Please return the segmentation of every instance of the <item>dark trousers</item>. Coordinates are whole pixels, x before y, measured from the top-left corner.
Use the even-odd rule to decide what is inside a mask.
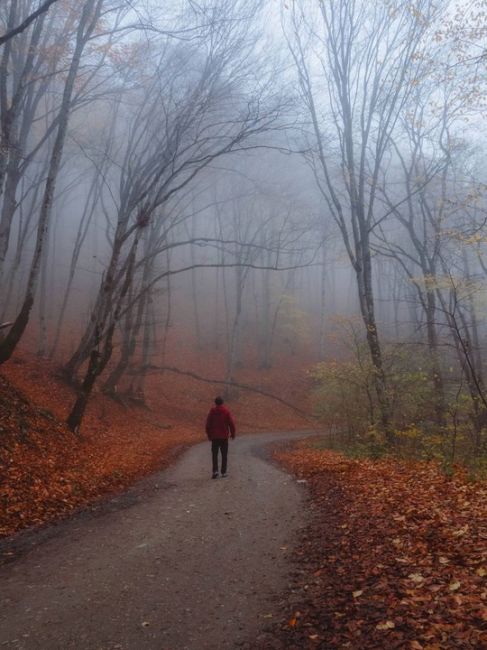
[[[214,439],[211,446],[212,452],[212,459],[213,473],[218,472],[218,453],[220,449],[221,451],[222,458],[221,471],[222,474],[226,473],[227,469],[228,443],[228,439]]]

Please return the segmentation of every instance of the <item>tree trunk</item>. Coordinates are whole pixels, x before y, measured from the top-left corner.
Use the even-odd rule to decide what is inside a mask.
[[[166,316],[164,326],[164,331],[162,343],[162,352],[161,356],[162,360],[162,364],[165,365],[166,356],[167,350],[167,342],[169,331],[172,325],[172,290],[171,275],[168,273],[166,281],[166,293],[167,297],[166,304]],[[166,261],[167,269],[170,270],[171,261],[169,248],[167,252]]]
[[[271,322],[271,297],[270,276],[270,272],[268,269],[263,271],[262,284],[262,308],[260,317],[261,323],[261,331],[260,360],[259,367],[262,369],[269,369],[271,366],[271,331],[272,327]]]
[[[118,385],[124,373],[128,366],[131,357],[136,347],[136,332],[133,323],[133,307],[130,307],[127,313],[122,335],[121,351],[119,359],[117,363],[110,373],[103,386],[103,392],[108,395],[115,396],[118,392]]]
[[[199,312],[197,280],[197,272],[194,267],[196,262],[195,259],[195,255],[194,246],[190,246],[191,266],[191,287],[193,311],[193,318],[195,331],[196,349],[201,349],[202,345],[202,340],[200,318]],[[195,239],[195,219],[193,215],[191,225],[191,229],[188,228],[188,234],[191,239]]]
[[[48,282],[47,275],[49,251],[49,237],[47,237],[43,252],[41,263],[39,297],[38,305],[39,311],[39,337],[37,355],[42,358],[46,356],[47,350],[47,296],[47,286]]]
[[[325,356],[326,340],[325,318],[326,296],[326,281],[327,277],[326,272],[326,254],[325,245],[323,245],[322,252],[320,283],[320,313],[319,346],[319,356],[320,360],[324,360]]]
[[[49,356],[53,358],[60,340],[60,336],[65,314],[67,308],[81,250],[94,214],[100,191],[100,176],[97,168],[90,188],[77,233],[70,265],[67,283],[66,285],[53,339],[53,344]]]
[[[431,375],[435,393],[435,406],[436,422],[440,428],[444,428],[446,423],[445,416],[445,404],[444,387],[439,358],[438,345],[438,338],[436,324],[436,300],[433,291],[427,291],[426,298],[426,317],[427,335],[429,351],[431,362]]]
[[[11,104],[7,107],[7,80],[9,75],[8,64],[10,53],[10,45],[5,46],[4,54],[0,68],[1,122],[0,185],[0,198],[5,190],[0,221],[0,288],[3,288],[4,266],[9,245],[10,235],[13,219],[18,206],[16,199],[17,189],[22,176],[25,172],[29,157],[25,153],[25,148],[34,122],[36,101],[33,100],[35,93],[35,86],[32,82],[33,70],[44,26],[44,15],[35,24],[29,42],[25,43],[27,52],[23,66],[18,72],[18,78],[13,82],[11,90],[12,95]],[[19,126],[19,115],[23,116]],[[37,100],[42,93],[38,92]],[[12,2],[12,7],[18,3]]]
[[[227,384],[224,391],[224,397],[228,399],[232,390],[231,383],[235,381],[234,374],[235,368],[239,362],[240,354],[240,331],[241,321],[243,292],[245,283],[245,275],[241,267],[236,267],[235,300],[236,300],[234,317],[230,334],[230,344],[227,353],[227,357],[226,380]]]
[[[98,377],[103,371],[110,359],[113,347],[112,342],[113,333],[115,325],[113,323],[106,336],[103,353],[95,349],[91,353],[87,371],[76,401],[67,419],[67,425],[71,431],[78,433],[93,387]]]
[[[151,302],[150,292],[146,292],[138,302],[134,320],[134,313],[135,305],[131,305],[127,312],[125,322],[125,327],[120,358],[117,364],[110,374],[103,387],[103,391],[108,394],[115,394],[119,383],[129,365],[131,359],[136,349],[137,341],[137,337],[141,329],[144,313],[146,314],[146,325],[148,320],[148,307]],[[153,263],[153,259],[149,258],[145,263],[142,279],[142,287],[147,286],[150,282]]]
[[[21,310],[8,334],[0,344],[0,365],[8,360],[11,356],[23,334],[28,323],[37,288],[40,265],[43,250],[47,237],[57,179],[62,157],[69,118],[71,101],[75,82],[80,63],[83,50],[89,36],[95,27],[101,6],[101,1],[98,2],[98,10],[92,15],[97,0],[88,0],[83,8],[77,32],[76,44],[65,84],[59,116],[58,128],[51,156],[39,218],[35,248]],[[85,29],[91,20],[91,24],[85,35]]]
[[[381,348],[374,311],[374,299],[372,281],[372,272],[369,237],[365,227],[361,232],[362,238],[356,247],[356,256],[357,262],[355,267],[361,312],[366,331],[366,337],[374,369],[374,384],[377,395],[380,413],[380,425],[388,443],[392,444],[396,441],[391,421],[392,416],[389,396],[387,390],[386,378],[383,365]]]
[[[11,43],[7,42],[3,48],[1,53],[0,66],[0,199],[4,190],[5,177],[9,158],[11,150],[11,139],[12,113],[9,109],[8,102],[8,90],[9,64],[11,49]],[[6,28],[7,31],[11,30],[14,26],[16,22],[17,6],[17,2],[11,2]]]
[[[64,374],[69,381],[73,381],[77,373],[85,361],[89,358],[96,339],[96,334],[100,322],[105,323],[112,308],[113,298],[116,290],[118,265],[121,256],[124,243],[126,228],[126,219],[120,216],[117,226],[109,265],[100,286],[94,308],[91,313],[90,319],[88,324],[77,348],[69,360],[64,367]]]
[[[144,331],[143,336],[141,356],[141,371],[137,376],[133,386],[132,396],[136,401],[142,404],[145,404],[145,383],[148,365],[150,360],[151,350],[151,345],[153,337],[153,333],[150,320],[154,318],[153,305],[152,301],[147,301],[145,315]]]
[[[101,374],[110,360],[113,349],[113,337],[115,328],[120,318],[125,298],[133,282],[133,276],[139,236],[138,231],[128,257],[123,283],[113,314],[107,323],[109,315],[105,314],[105,319],[97,322],[93,341],[94,345],[90,353],[88,367],[76,401],[67,420],[70,430],[77,433],[81,424],[90,395],[97,379]],[[102,345],[102,353],[98,350]]]

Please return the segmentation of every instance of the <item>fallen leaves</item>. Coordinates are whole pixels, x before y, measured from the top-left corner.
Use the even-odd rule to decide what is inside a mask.
[[[421,574],[413,573],[411,574],[409,574],[408,578],[417,584],[424,582],[424,578]]]
[[[80,439],[70,432],[63,423],[50,412],[36,406],[4,377],[0,375],[0,539],[24,528],[67,516],[76,509],[95,501],[102,496],[122,489],[140,477],[170,461],[175,450],[195,441],[196,437],[187,427],[176,428],[161,435],[160,429],[152,424],[141,410],[134,410],[131,418],[127,418],[127,411],[116,404],[111,405],[114,421],[111,427],[99,422],[91,430],[91,435]],[[53,394],[60,388],[52,380]],[[46,374],[45,383],[51,379]]]
[[[420,650],[476,650],[487,646],[487,483],[471,483],[459,472],[452,478],[444,476],[434,464],[403,463],[392,460],[348,460],[338,454],[308,447],[300,442],[292,448],[276,453],[277,458],[300,479],[306,479],[309,486],[311,522],[294,554],[296,572],[292,590],[292,606],[300,608],[301,616],[297,626],[284,625],[275,630],[285,647],[314,648],[310,635],[318,635],[322,647],[329,649],[355,647],[364,650],[382,648]]]
[[[376,629],[379,630],[386,630],[393,629],[395,628],[395,624],[393,621],[389,621],[389,620],[383,623],[379,623],[376,625]]]
[[[23,352],[4,364],[0,378],[0,539],[23,529],[67,516],[75,510],[93,503],[105,496],[124,489],[140,478],[166,465],[187,446],[203,439],[202,425],[213,394],[222,387],[211,388],[187,377],[170,375],[152,375],[147,378],[146,394],[150,408],[122,405],[95,391],[90,402],[83,424],[81,440],[69,432],[63,423],[74,400],[74,390],[58,377],[59,368],[51,362]],[[296,361],[295,367],[288,367],[285,373],[278,367],[263,371],[255,369],[255,363],[246,364],[239,377],[242,383],[255,384],[283,396],[287,401],[305,404],[309,381],[301,368],[308,362]],[[252,399],[236,402],[234,411],[239,429],[268,430],[303,429],[303,419],[291,410],[269,408],[270,400],[256,394]],[[190,368],[199,373],[217,377],[224,374],[225,355],[212,349],[207,355],[187,345],[188,333],[181,328],[173,328],[168,346],[168,364]]]

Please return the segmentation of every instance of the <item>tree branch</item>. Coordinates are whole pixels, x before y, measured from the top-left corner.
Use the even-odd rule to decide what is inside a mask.
[[[181,375],[190,377],[198,381],[211,384],[230,385],[240,389],[259,394],[279,402],[300,415],[307,421],[313,425],[313,428],[316,428],[316,421],[309,416],[309,414],[276,395],[248,385],[226,380],[221,380],[204,377],[190,371],[184,371],[174,367],[168,366],[157,366],[149,364],[135,371],[131,371],[131,374],[135,374],[141,370],[145,371],[162,372],[166,371]]]
[[[51,5],[55,3],[58,0],[45,0],[45,2],[35,11],[31,14],[19,25],[13,29],[10,30],[0,37],[0,46],[3,45],[12,38],[26,30],[32,22],[36,20],[39,16],[48,11]]]

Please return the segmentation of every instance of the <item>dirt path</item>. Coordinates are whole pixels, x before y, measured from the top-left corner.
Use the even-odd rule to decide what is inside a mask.
[[[287,586],[288,558],[295,533],[303,523],[301,509],[302,490],[289,476],[264,460],[259,453],[266,442],[294,437],[292,433],[241,437],[231,443],[228,479],[210,480],[209,446],[204,444],[194,447],[172,468],[152,477],[126,495],[113,500],[102,516],[78,516],[56,528],[56,534],[35,544],[24,556],[0,569],[0,648],[24,650],[196,650],[244,647],[259,635],[278,608],[276,597]]]

